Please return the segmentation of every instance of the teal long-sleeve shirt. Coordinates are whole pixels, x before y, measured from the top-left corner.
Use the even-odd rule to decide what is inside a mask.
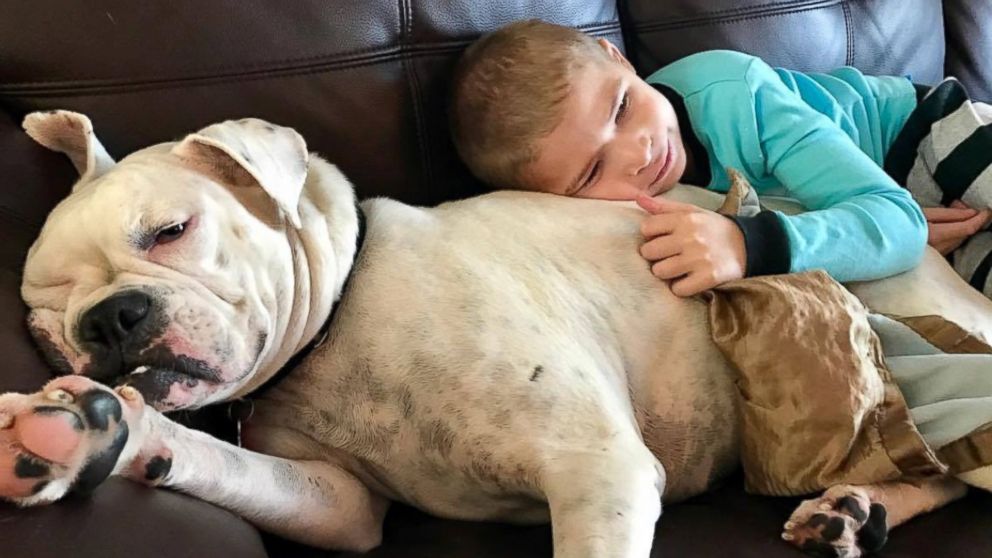
[[[653,73],[646,81],[679,96],[672,104],[683,104],[691,131],[680,121],[683,136],[694,134],[692,141],[704,149],[703,163],[709,172],[708,190],[725,191],[730,187],[726,167],[741,171],[759,194],[784,195],[798,200],[809,212],[791,216],[766,210],[753,217],[735,219],[744,234],[747,253],[747,276],[824,269],[838,281],[867,280],[889,276],[911,268],[921,260],[927,237],[927,225],[919,205],[881,168],[886,152],[917,103],[915,89],[907,78],[891,76],[870,77],[849,66],[826,74],[806,74],[771,67],[757,57],[733,51],[710,51],[688,56]]]

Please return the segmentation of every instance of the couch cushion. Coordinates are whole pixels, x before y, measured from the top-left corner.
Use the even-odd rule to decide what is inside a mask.
[[[992,3],[988,0],[951,0],[943,2],[947,40],[947,53],[945,73],[956,77],[961,80],[973,98],[992,103]]]

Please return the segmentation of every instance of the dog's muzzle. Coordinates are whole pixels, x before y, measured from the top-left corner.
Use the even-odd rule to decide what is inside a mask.
[[[139,290],[129,290],[114,294],[101,301],[85,312],[79,321],[78,336],[84,347],[94,358],[84,373],[88,376],[112,385],[114,380],[126,373],[126,361],[128,355],[135,355],[148,346],[154,336],[161,332],[162,328],[161,320],[157,319],[158,311],[153,299],[149,294]]]

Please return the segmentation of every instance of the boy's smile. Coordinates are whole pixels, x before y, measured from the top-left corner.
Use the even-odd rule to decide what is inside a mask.
[[[529,188],[576,197],[621,200],[631,200],[642,194],[653,196],[668,190],[678,182],[686,170],[687,158],[674,109],[663,95],[637,76],[627,61],[611,43],[600,40],[612,59],[608,62],[593,61],[573,71],[568,93],[561,106],[562,120],[551,133],[536,142],[536,159],[525,170]]]

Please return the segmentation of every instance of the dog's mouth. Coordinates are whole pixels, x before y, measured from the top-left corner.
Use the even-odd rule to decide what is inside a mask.
[[[165,347],[156,347],[143,352],[140,365],[129,367],[131,371],[119,377],[116,384],[132,386],[140,392],[147,402],[154,406],[166,408],[179,406],[183,402],[188,402],[199,398],[202,393],[222,383],[223,379],[221,371],[200,360],[184,355],[176,355]]]
[[[165,346],[154,347],[141,352],[141,364],[130,367],[130,371],[118,379],[116,385],[128,385],[138,390],[148,403],[161,410],[173,410],[179,408],[190,408],[198,406],[224,386],[235,383],[249,375],[258,365],[267,336],[263,333],[259,335],[256,343],[257,349],[250,365],[239,371],[229,370],[225,371],[205,361],[185,355],[177,355]]]
[[[139,391],[148,403],[158,408],[165,410],[182,406],[183,403],[198,399],[197,395],[219,383],[215,380],[210,380],[181,372],[175,369],[144,366],[140,366],[129,374],[123,377],[118,384],[132,386]]]

